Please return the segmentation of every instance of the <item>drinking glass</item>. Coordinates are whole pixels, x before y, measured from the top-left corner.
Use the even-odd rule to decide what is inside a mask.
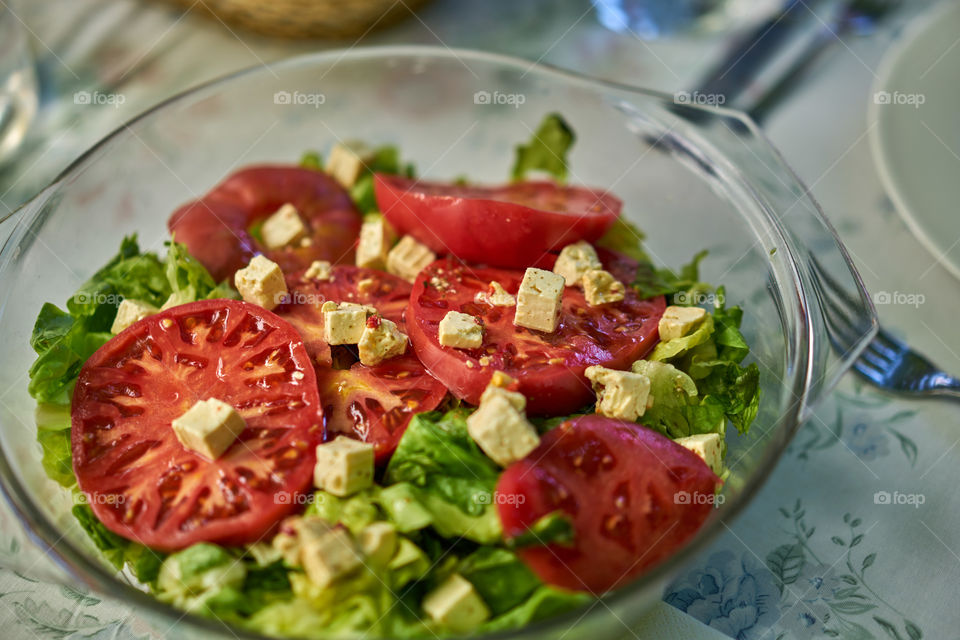
[[[0,2],[0,164],[10,158],[22,142],[37,109],[37,84],[33,60],[30,50],[25,25],[12,6],[4,2]]]

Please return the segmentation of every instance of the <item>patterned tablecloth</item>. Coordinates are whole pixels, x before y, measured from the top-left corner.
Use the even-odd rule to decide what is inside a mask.
[[[881,394],[848,376],[799,433],[758,498],[665,594],[665,602],[634,634],[638,637],[721,637],[677,610],[737,639],[830,637],[903,639],[960,637],[960,495],[955,464],[960,463],[957,405],[941,401],[908,401]],[[16,8],[34,37],[43,89],[41,114],[20,157],[0,173],[0,213],[24,201],[87,146],[122,121],[169,94],[221,74],[334,43],[289,43],[238,33],[198,16],[125,0],[49,0]],[[767,132],[811,189],[838,228],[877,303],[883,324],[949,369],[960,373],[960,336],[955,328],[960,286],[910,234],[884,194],[871,158],[867,109],[879,59],[900,32],[899,20],[869,37],[851,37],[835,44],[808,76],[802,88],[767,121]],[[672,91],[687,85],[717,54],[720,36],[702,36],[648,44],[627,33],[612,34],[599,26],[589,3],[578,0],[470,3],[451,0],[438,3],[389,32],[369,36],[360,43],[415,42],[488,49],[525,56],[624,81]],[[73,587],[46,581],[58,571],[31,546],[16,519],[3,507],[0,516],[0,619],[5,638],[136,638],[161,636],[127,607]],[[100,90],[123,98],[110,104],[79,104],[75,92]]]

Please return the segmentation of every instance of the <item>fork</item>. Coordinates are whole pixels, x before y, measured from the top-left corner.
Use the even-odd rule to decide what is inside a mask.
[[[875,336],[865,347],[853,366],[854,370],[877,387],[887,391],[918,396],[934,396],[960,398],[960,380],[944,372],[919,353],[880,326]],[[838,351],[844,352],[861,339],[865,329],[856,325],[844,309],[861,306],[861,302],[848,294],[820,265],[817,261],[813,260],[813,269],[825,287],[818,292],[825,304],[827,327],[831,342]]]

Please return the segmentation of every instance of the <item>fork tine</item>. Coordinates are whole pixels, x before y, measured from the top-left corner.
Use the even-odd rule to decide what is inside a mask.
[[[853,307],[861,306],[861,301],[850,296],[846,291],[822,266],[815,256],[811,256],[810,260],[811,264],[821,281],[825,283],[831,290],[838,297],[847,305]]]
[[[910,349],[908,346],[887,331],[882,328],[881,327],[876,336],[875,341],[885,349],[890,352],[895,353],[899,353]]]
[[[847,308],[862,306],[861,301],[850,296],[822,267],[815,257],[810,258],[812,269],[817,273],[818,277],[817,283],[822,282],[825,286],[817,287],[817,291],[828,312],[824,316],[829,328],[841,338],[846,344],[841,346],[845,349],[859,341],[863,335],[858,325],[847,312]]]
[[[880,354],[872,349],[873,345],[872,341],[865,350],[861,354],[859,359],[883,370],[888,370],[893,366],[893,361],[885,358]]]
[[[824,316],[830,336],[835,348],[839,350],[845,350],[859,341],[862,336],[853,322],[841,306],[828,296],[822,294],[821,298],[827,312]],[[822,290],[823,294],[828,292]],[[836,339],[839,338],[840,345]]]
[[[859,358],[854,364],[854,369],[877,386],[883,388],[889,388],[890,386],[885,377],[884,371],[878,370]]]

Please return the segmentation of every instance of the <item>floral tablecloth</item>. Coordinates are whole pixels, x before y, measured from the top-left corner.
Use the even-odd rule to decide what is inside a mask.
[[[960,637],[960,498],[957,488],[960,434],[957,407],[944,401],[908,401],[883,394],[848,376],[801,430],[754,504],[666,591],[665,602],[634,635],[639,638],[731,636],[742,640],[823,637],[904,639]],[[44,91],[41,114],[19,159],[0,171],[0,213],[24,201],[88,145],[128,117],[173,92],[234,69],[317,48],[319,43],[286,43],[235,32],[195,15],[125,0],[49,0],[16,8],[34,37]],[[877,303],[909,300],[908,304],[878,304],[882,323],[949,370],[960,372],[960,334],[955,330],[960,286],[911,236],[883,192],[870,154],[867,109],[879,59],[899,33],[904,17],[875,34],[838,41],[811,72],[800,89],[766,123],[767,132],[809,186],[839,230]],[[614,35],[599,26],[588,3],[577,0],[472,3],[441,1],[391,31],[369,36],[360,43],[415,42],[488,49],[525,56],[624,81],[672,91],[684,87],[718,54],[721,36],[701,36],[647,44],[627,32]],[[59,572],[33,548],[14,517],[5,508],[0,513],[0,623],[8,638],[133,638],[162,636],[127,608],[91,593],[47,581]],[[100,90],[124,97],[109,104],[82,104],[75,92]]]

